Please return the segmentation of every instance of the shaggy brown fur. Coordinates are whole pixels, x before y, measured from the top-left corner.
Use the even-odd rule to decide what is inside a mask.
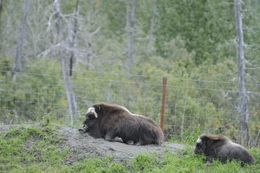
[[[86,114],[86,119],[83,124],[83,129],[78,129],[82,132],[87,132],[92,136],[96,138],[104,138],[107,140],[112,141],[116,137],[120,137],[124,143],[132,143],[140,145],[155,144],[160,145],[164,139],[164,135],[162,131],[158,125],[153,121],[145,116],[134,114],[124,107],[119,105],[113,104],[101,103],[103,104],[96,104],[89,108]]]
[[[235,160],[241,162],[241,165],[248,164],[250,164],[254,162],[253,158],[244,147],[231,141],[230,139],[224,136],[218,135],[207,135],[203,134],[197,139],[195,150],[194,149],[195,154],[204,154],[206,157],[206,161],[211,163],[213,159],[217,159],[221,161],[222,163],[226,163],[228,161]]]

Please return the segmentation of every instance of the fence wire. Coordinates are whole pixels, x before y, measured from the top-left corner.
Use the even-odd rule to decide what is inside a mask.
[[[228,135],[235,140],[239,140],[239,132],[240,116],[238,110],[238,93],[235,81],[220,81],[195,79],[177,76],[171,76],[167,83],[166,104],[165,108],[164,129],[167,138],[185,139],[185,136],[194,135],[198,135],[201,133],[216,133]],[[126,107],[132,112],[145,115],[155,120],[159,125],[161,107],[162,87],[162,76],[154,76],[154,79],[146,79],[151,77],[144,75],[132,75],[128,80],[124,75],[116,74],[109,78],[106,74],[98,73],[91,77],[77,74],[72,77],[73,85],[73,89],[76,95],[77,102],[79,109],[79,117],[75,117],[76,121],[75,127],[79,127],[84,118],[84,114],[88,107],[96,103],[101,102],[117,103]],[[9,124],[27,121],[38,121],[46,117],[53,119],[63,120],[66,124],[67,111],[66,113],[67,106],[65,93],[61,76],[56,74],[32,72],[22,72],[15,85],[11,83],[7,77],[0,80],[0,119],[3,124]],[[259,145],[260,117],[260,88],[254,87],[254,90],[248,90],[249,121],[250,139],[252,144]]]

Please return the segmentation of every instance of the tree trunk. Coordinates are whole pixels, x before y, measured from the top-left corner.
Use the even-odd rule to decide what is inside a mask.
[[[1,14],[2,8],[3,0],[0,0],[0,16]]]
[[[74,116],[78,114],[76,99],[73,89],[72,83],[69,74],[69,67],[66,56],[65,57],[64,49],[63,51],[61,47],[59,48],[59,52],[61,67],[64,83],[65,93],[66,91],[67,107],[67,113],[68,113],[71,125],[73,125],[74,121]],[[57,36],[56,42],[59,42],[62,38],[60,31],[61,27],[60,25],[61,15],[60,8],[60,4],[59,0],[54,0],[53,3],[53,8],[56,21],[55,24]]]
[[[2,36],[2,18],[3,4],[3,0],[0,0],[0,39],[2,40],[3,39]],[[2,46],[0,42],[0,52],[2,52]]]
[[[20,27],[18,32],[18,36],[16,50],[15,62],[13,67],[12,74],[12,78],[15,83],[16,80],[16,73],[21,71],[22,69],[23,54],[22,50],[24,46],[24,42],[26,37],[26,26],[27,18],[29,11],[29,0],[24,0],[23,3],[23,15],[21,21]]]
[[[94,55],[92,45],[92,36],[94,36],[96,32],[97,31],[97,33],[99,29],[93,32],[93,34],[89,32],[89,28],[90,29],[93,22],[93,16],[95,12],[94,9],[94,2],[95,4],[94,0],[88,0],[88,7],[87,11],[88,10],[87,14],[86,18],[87,16],[87,23],[86,27],[87,31],[86,33],[87,33],[85,40],[86,38],[86,42],[85,44],[86,48],[85,48],[87,52],[85,56],[86,64],[86,68],[89,69],[90,69],[91,65],[91,61],[92,61]]]
[[[64,87],[66,92],[67,104],[67,111],[69,115],[70,119],[71,126],[72,124],[73,126],[74,120],[73,115],[72,100],[70,92],[70,84],[69,75],[67,73],[67,67],[66,63],[67,65],[66,60],[62,51],[60,51],[60,59],[61,67],[64,83]]]
[[[241,14],[241,4],[240,0],[234,0],[235,8],[236,25],[237,41],[237,58],[238,76],[239,96],[239,104],[240,122],[240,126],[241,144],[243,145],[247,145],[249,140],[248,127],[248,99],[246,91],[245,82],[245,68],[244,53],[243,44],[244,46],[243,37],[242,17]]]
[[[131,0],[131,2],[129,2],[127,9],[127,30],[128,40],[127,53],[128,57],[127,62],[127,69],[129,75],[131,72],[132,67],[133,63],[133,50],[134,32],[134,24],[135,16],[136,4],[136,0]]]
[[[3,5],[3,0],[0,0],[0,30],[1,28],[1,21],[2,17]]]
[[[70,43],[69,43],[71,50],[69,65],[69,76],[72,76],[73,70],[73,64],[75,60],[74,57],[74,51],[75,43],[77,32],[78,24],[79,8],[79,0],[77,0],[76,3],[74,15],[74,19],[72,31],[70,33]]]
[[[1,21],[2,17],[3,5],[3,0],[0,0],[0,30],[1,28]]]
[[[154,39],[154,37],[153,36],[155,28],[155,20],[157,7],[156,4],[156,0],[153,0],[152,3],[152,10],[150,20],[150,26],[148,34],[147,52],[150,54],[152,52],[153,48],[153,45],[152,47]]]
[[[185,119],[186,105],[186,99],[187,95],[186,93],[184,97],[183,95],[183,110],[181,122],[181,141],[183,141],[184,127]]]

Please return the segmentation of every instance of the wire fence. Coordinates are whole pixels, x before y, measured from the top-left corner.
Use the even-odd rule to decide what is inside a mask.
[[[225,81],[204,80],[178,76],[168,76],[168,80],[166,88],[166,94],[164,120],[163,124],[166,138],[175,138],[183,140],[192,135],[198,135],[201,133],[216,133],[228,135],[233,139],[238,141],[239,137],[240,117],[238,109],[238,96],[237,83],[235,80]],[[159,123],[160,118],[162,95],[162,76],[158,75],[153,77],[144,75],[131,75],[129,79],[123,75],[114,73],[109,74],[109,76],[104,73],[92,73],[92,75],[82,73],[75,73],[72,78],[74,90],[79,108],[78,112],[79,116],[75,118],[75,127],[80,127],[84,118],[84,114],[88,107],[96,103],[101,102],[117,103],[126,107],[132,112],[145,115],[153,119]],[[0,83],[0,119],[3,124],[7,124],[18,123],[26,121],[38,121],[44,118],[57,119],[62,121],[66,124],[67,115],[66,110],[67,106],[65,93],[62,78],[59,74],[32,72],[22,72],[17,79],[16,85],[12,83],[9,78],[1,78]],[[260,88],[254,86],[254,90],[248,90],[250,145],[259,146],[260,121]]]

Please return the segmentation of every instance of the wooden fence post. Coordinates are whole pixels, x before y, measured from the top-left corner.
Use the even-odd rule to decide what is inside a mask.
[[[165,106],[166,92],[167,78],[165,77],[163,77],[162,86],[162,103],[161,107],[160,120],[160,127],[163,131],[164,129],[164,118]]]

